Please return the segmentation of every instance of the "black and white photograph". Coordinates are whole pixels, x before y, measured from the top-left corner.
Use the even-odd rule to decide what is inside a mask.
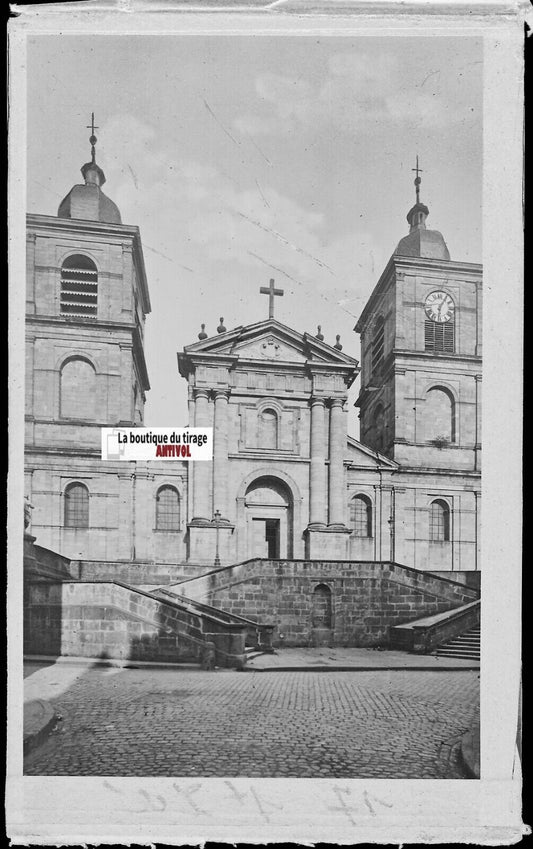
[[[485,392],[494,395],[495,297],[492,265],[483,306],[487,216],[487,49],[482,29],[429,32],[413,27],[387,33],[369,29],[197,29],[136,27],[63,27],[59,11],[51,26],[24,30],[25,101],[15,102],[23,116],[25,205],[13,229],[20,275],[12,301],[26,306],[16,325],[21,402],[10,422],[24,461],[11,509],[21,527],[16,589],[21,614],[11,640],[22,697],[20,781],[97,779],[113,812],[121,807],[122,779],[171,779],[168,792],[138,789],[131,811],[146,810],[150,819],[184,798],[189,815],[207,808],[193,792],[214,778],[221,820],[249,805],[267,831],[301,779],[316,779],[348,829],[397,808],[385,788],[431,786],[432,795],[482,793],[484,624],[490,615],[497,626],[495,586],[518,607],[513,580],[517,535],[497,581],[482,529],[495,506],[494,464],[483,465]],[[520,662],[511,634],[509,672]],[[271,779],[274,797],[262,796],[262,779]],[[41,839],[69,833],[43,829]],[[515,128],[521,122],[518,81]],[[519,814],[507,824],[520,834]]]

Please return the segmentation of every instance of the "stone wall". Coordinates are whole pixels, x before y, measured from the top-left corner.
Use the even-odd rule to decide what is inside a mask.
[[[24,652],[30,654],[74,656],[174,662],[201,662],[207,643],[214,643],[215,661],[218,666],[241,667],[244,661],[244,641],[247,627],[217,620],[214,616],[199,614],[171,601],[164,601],[116,582],[59,582],[27,582],[25,590],[24,633]]]
[[[168,584],[180,580],[198,576],[206,572],[206,567],[197,564],[187,563],[179,563],[171,564],[149,561],[131,561],[125,562],[106,560],[80,560],[72,562],[71,569],[76,571],[75,578],[87,581],[98,580],[117,581],[136,586],[152,586]]]
[[[481,585],[481,571],[466,571],[462,570],[450,572],[451,571],[438,571],[432,570],[432,573],[440,577],[447,578],[456,581],[456,582],[466,584],[467,586],[480,591]]]
[[[174,585],[173,591],[210,604],[233,614],[248,617],[274,626],[273,645],[311,646],[315,639],[313,620],[316,614],[317,587],[326,586],[331,594],[330,644],[340,646],[368,646],[388,643],[389,629],[393,626],[458,607],[476,599],[479,593],[462,584],[392,563],[329,561],[285,561],[252,560],[230,567],[226,567]]]

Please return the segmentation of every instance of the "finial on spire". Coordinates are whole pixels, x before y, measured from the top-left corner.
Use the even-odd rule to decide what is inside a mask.
[[[220,317],[220,324],[217,328],[217,333],[221,334],[226,332],[226,328],[223,323],[224,321],[223,317]]]
[[[340,351],[341,351],[343,347],[341,343],[340,342],[340,334],[336,335],[336,342],[334,346],[334,348]]]
[[[414,181],[416,194],[416,203],[420,203],[420,190],[421,178],[419,174],[424,172],[419,167],[419,158],[417,153],[416,158],[416,168],[410,169],[415,172],[416,172],[416,176]]]
[[[201,340],[205,339],[208,335],[205,331],[205,324],[201,324],[201,331],[198,335],[198,339]]]
[[[97,138],[95,135],[95,130],[100,128],[94,124],[94,111],[91,115],[91,125],[87,125],[86,128],[91,129],[91,135],[89,139],[91,146],[91,160],[94,165],[95,162],[95,146],[97,142]]]
[[[318,325],[317,328],[318,333],[317,331],[316,337],[319,341],[323,341],[324,340],[324,336],[321,331],[321,325]]]

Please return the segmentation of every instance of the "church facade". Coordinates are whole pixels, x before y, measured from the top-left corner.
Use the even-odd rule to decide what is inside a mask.
[[[150,376],[144,353],[144,326],[151,309],[139,228],[123,224],[117,206],[101,191],[106,178],[96,162],[93,138],[92,158],[82,169],[85,183],[75,186],[60,205],[57,216],[28,215],[26,347],[26,493],[33,507],[32,530],[39,544],[85,564],[91,575],[110,578],[124,574],[141,585],[155,584],[163,573],[172,581],[252,558],[279,560],[389,561],[466,580],[480,568],[479,547],[481,452],[481,266],[451,260],[442,235],[425,227],[429,209],[418,198],[408,215],[409,234],[400,241],[354,329],[361,335],[361,364],[321,336],[286,327],[274,317],[275,291],[271,280],[269,319],[206,337],[205,333],[178,353],[178,371],[188,392],[190,426],[215,428],[213,462],[188,463],[180,460],[145,462],[101,461],[100,428],[142,426]],[[349,435],[348,390],[359,380],[360,442]]]

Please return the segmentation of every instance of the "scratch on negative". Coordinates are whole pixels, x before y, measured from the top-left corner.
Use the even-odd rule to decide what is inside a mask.
[[[264,194],[257,180],[255,178],[255,182],[262,198],[267,207],[270,208],[270,205],[266,199]]]
[[[282,269],[270,263],[263,258],[251,251],[247,251],[247,253],[260,261],[270,268],[280,273],[289,279],[301,286],[305,285],[300,281],[290,275]]]
[[[130,164],[128,162],[128,168],[132,176],[133,181],[136,189],[138,189],[138,181],[136,176]]]
[[[276,231],[266,226],[237,210],[235,210],[239,216],[240,216],[264,231],[274,236],[283,243],[294,250],[311,259],[321,267],[326,269],[334,276],[336,276],[333,270],[326,264],[303,249],[293,244]]]
[[[206,108],[216,122],[221,128],[226,135],[233,141],[233,143],[239,146],[239,142],[235,139],[218,118],[208,103],[204,98],[203,100],[204,104]]]
[[[271,166],[272,166],[272,162],[271,161],[266,155],[260,147],[251,136],[251,135],[247,133],[247,137],[257,150],[267,163]]]

